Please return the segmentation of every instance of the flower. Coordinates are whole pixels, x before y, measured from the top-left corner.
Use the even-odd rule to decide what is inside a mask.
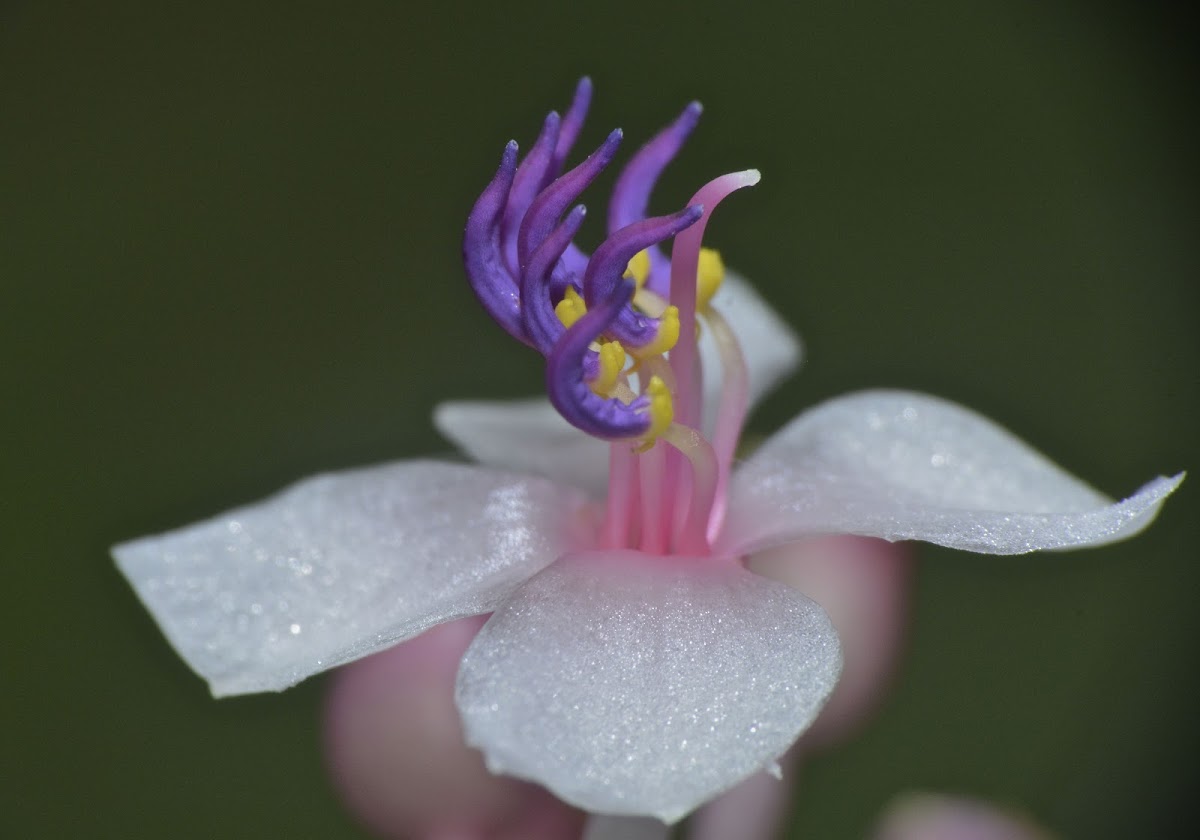
[[[475,297],[508,333],[545,356],[548,401],[447,404],[436,411],[438,428],[484,466],[414,460],[309,478],[271,498],[176,531],[118,545],[116,561],[169,640],[218,696],[285,688],[315,673],[366,656],[455,618],[493,613],[460,662],[456,698],[468,741],[482,750],[491,769],[539,782],[567,802],[596,813],[654,816],[668,823],[776,761],[811,723],[837,680],[841,662],[838,639],[822,609],[799,592],[746,570],[745,558],[773,546],[830,532],[908,540],[998,554],[1105,544],[1145,528],[1182,477],[1155,479],[1124,502],[1113,503],[985,419],[941,399],[906,392],[870,391],[835,399],[799,415],[735,470],[734,449],[752,402],[799,362],[799,344],[790,331],[700,240],[713,208],[730,193],[758,181],[753,169],[716,178],[676,214],[647,218],[649,191],[699,119],[694,103],[636,154],[616,181],[606,238],[589,257],[572,244],[586,211],[570,204],[614,157],[622,136],[617,131],[577,167],[561,173],[587,109],[592,88],[585,78],[564,118],[551,113],[530,152],[519,163],[516,143],[506,146],[497,172],[471,211],[464,236],[464,263]],[[674,238],[670,258],[658,245]]]

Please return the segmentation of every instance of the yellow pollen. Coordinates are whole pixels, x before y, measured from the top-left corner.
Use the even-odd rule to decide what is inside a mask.
[[[569,328],[575,324],[587,311],[586,303],[573,287],[568,286],[564,298],[555,306],[555,314],[564,327]]]
[[[723,280],[725,272],[723,261],[718,251],[707,248],[700,248],[697,276],[697,310],[705,309],[719,288]]]
[[[663,379],[658,376],[651,376],[642,395],[649,399],[648,411],[651,419],[650,426],[637,447],[637,451],[643,452],[652,447],[658,438],[672,425],[674,418],[673,403],[672,396]]]
[[[678,308],[672,304],[665,309],[659,319],[658,330],[653,340],[643,347],[630,348],[629,352],[637,358],[641,359],[661,355],[672,349],[678,340],[680,328]]]
[[[600,345],[598,352],[598,358],[600,365],[599,375],[589,385],[592,391],[601,397],[611,397],[620,375],[624,368],[626,360],[626,353],[619,341],[609,341]]]
[[[648,278],[650,271],[650,259],[648,250],[644,249],[636,254],[629,260],[624,276],[627,279],[633,279],[638,290],[643,288]]]

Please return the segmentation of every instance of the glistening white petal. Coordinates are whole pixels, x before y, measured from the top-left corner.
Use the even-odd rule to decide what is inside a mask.
[[[1150,524],[1163,500],[1183,478],[1159,478],[1119,505],[1064,471],[1005,430],[970,410],[935,397],[900,391],[870,391],[834,399],[805,412],[774,436],[737,471],[731,486],[730,505],[719,547],[723,551],[744,553],[817,533],[848,533],[894,540],[917,539],[982,553],[1013,554],[1045,549],[1095,546],[1130,536]]]
[[[490,611],[519,584],[560,555],[570,544],[569,528],[579,524],[583,493],[542,480],[451,464],[411,461],[312,477],[267,500],[182,529],[121,544],[112,550],[119,566],[177,651],[219,696],[286,688],[313,674],[376,652],[448,620]]]
[[[538,782],[568,802],[595,813],[657,817],[669,823],[774,762],[809,725],[835,684],[842,663],[836,634],[821,608],[793,589],[754,575],[729,559],[653,556],[631,551],[571,554],[538,574],[498,609],[466,652],[455,691],[468,743],[482,749],[491,769]]]

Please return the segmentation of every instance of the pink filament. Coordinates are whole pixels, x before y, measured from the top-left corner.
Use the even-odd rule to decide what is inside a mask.
[[[603,533],[604,548],[631,548],[631,519],[637,506],[639,494],[638,481],[638,461],[628,441],[619,441],[610,445],[609,470],[609,483]]]
[[[642,551],[656,555],[671,551],[706,555],[724,516],[724,498],[733,453],[744,419],[748,402],[748,379],[745,363],[727,323],[715,312],[705,313],[720,350],[724,379],[713,445],[699,431],[702,402],[700,370],[696,344],[696,308],[699,255],[705,227],[714,208],[733,191],[759,182],[757,169],[723,175],[700,188],[689,204],[704,207],[702,218],[674,239],[671,264],[670,303],[679,309],[680,338],[669,354],[669,367],[660,359],[646,360],[643,375],[660,375],[673,394],[675,421],[662,437],[671,448],[658,444],[638,455],[627,441],[614,443],[610,450],[609,492],[602,539],[610,549],[637,544]],[[685,458],[690,468],[682,469]]]
[[[688,509],[682,530],[676,539],[674,548],[678,553],[707,555],[710,546],[707,534],[707,527],[714,500],[719,473],[713,447],[698,431],[676,423],[671,426],[663,436],[664,440],[686,457],[691,467],[691,491],[687,497]]]
[[[735,335],[724,317],[710,307],[702,316],[717,346],[722,366],[722,387],[713,440],[718,473],[714,502],[707,526],[707,537],[712,542],[720,530],[726,508],[726,492],[736,447],[745,421],[749,400],[748,369]]]
[[[677,423],[692,428],[700,428],[702,399],[699,360],[696,345],[696,303],[699,254],[707,222],[716,206],[730,193],[759,182],[760,174],[757,170],[746,170],[721,176],[709,182],[694,195],[688,206],[703,206],[703,215],[696,223],[676,236],[673,244],[671,264],[670,303],[678,308],[680,323],[679,339],[670,353],[670,361],[677,385],[674,391]],[[662,491],[664,497],[683,505],[685,499],[690,499],[689,510],[683,526],[683,533],[688,534],[693,518],[703,515],[705,522],[709,520],[709,508],[700,511],[695,508],[698,497],[707,492],[703,482],[696,475],[696,462],[689,459],[692,466],[691,492],[685,494],[686,485],[681,454],[673,450],[667,456],[664,468]],[[711,507],[715,495],[708,498]]]
[[[756,184],[761,179],[758,170],[746,170],[720,176],[702,187],[689,202],[689,206],[701,205],[704,213],[697,222],[676,236],[673,244],[671,264],[671,278],[669,302],[678,308],[680,323],[679,339],[670,355],[671,365],[675,372],[679,389],[676,395],[676,404],[684,409],[682,415],[677,408],[676,420],[687,426],[698,427],[697,407],[701,401],[694,399],[700,387],[697,362],[695,318],[699,254],[705,228],[714,209],[727,196],[738,189]]]
[[[669,529],[666,519],[667,509],[664,503],[666,497],[663,491],[666,450],[663,445],[656,443],[650,450],[638,456],[640,477],[641,545],[641,550],[651,554],[664,554],[668,546]]]

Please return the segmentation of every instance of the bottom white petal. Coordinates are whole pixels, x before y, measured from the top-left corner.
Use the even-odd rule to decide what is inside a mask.
[[[656,557],[630,551],[581,553],[564,557],[528,581],[492,616],[466,653],[459,672],[456,695],[468,743],[483,750],[491,769],[541,783],[564,800],[594,813],[654,817],[672,823],[717,794],[773,764],[811,722],[834,687],[842,662],[836,633],[821,608],[791,588],[750,573],[734,561],[710,558]]]

